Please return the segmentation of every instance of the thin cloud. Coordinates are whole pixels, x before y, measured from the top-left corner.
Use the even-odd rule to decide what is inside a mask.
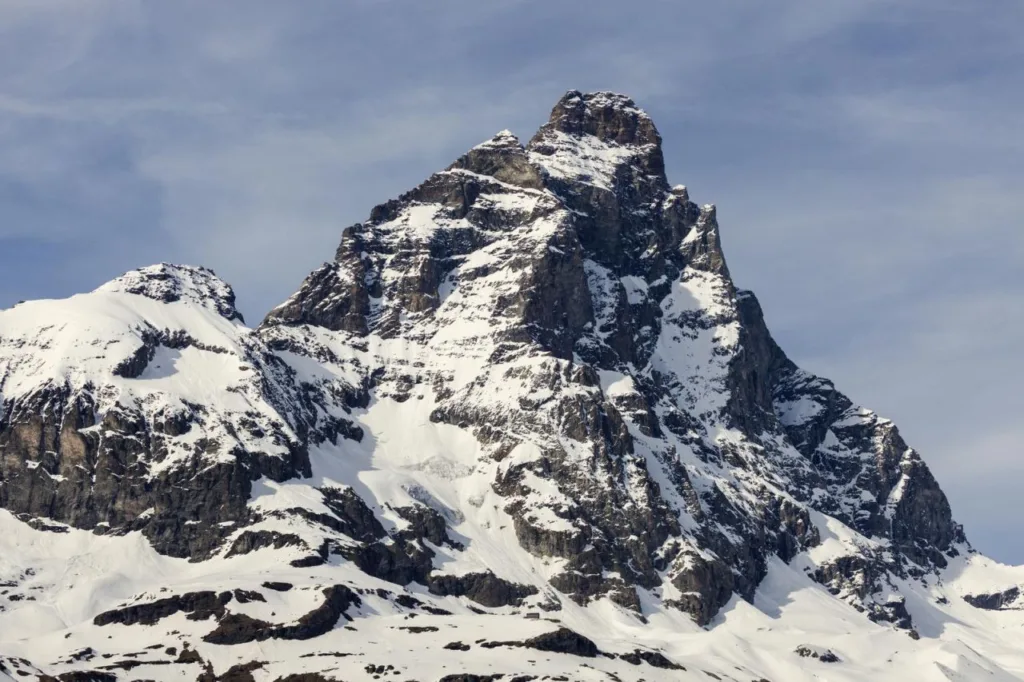
[[[4,115],[32,119],[50,119],[67,122],[92,122],[108,125],[120,123],[126,118],[142,115],[166,115],[196,117],[205,116],[223,116],[229,113],[227,106],[214,102],[189,102],[171,98],[123,99],[80,99],[45,101],[11,97],[0,95],[0,115]]]

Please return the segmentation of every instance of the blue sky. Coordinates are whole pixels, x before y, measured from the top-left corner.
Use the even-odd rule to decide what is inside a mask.
[[[1024,190],[1024,39],[1024,5],[1017,0],[879,0],[679,1],[367,0],[280,2],[276,0],[4,0],[0,5],[0,305],[88,290],[132,267],[166,260],[209,265],[233,285],[251,323],[294,290],[308,271],[331,256],[344,226],[364,219],[372,205],[408,189],[479,141],[506,127],[526,139],[545,119],[552,104],[567,89],[610,89],[628,93],[651,113],[663,134],[670,181],[688,185],[695,201],[717,203],[729,265],[739,285],[757,291],[777,340],[800,365],[830,377],[854,399],[892,418],[931,465],[976,547],[1005,561],[1024,562],[1024,397]]]

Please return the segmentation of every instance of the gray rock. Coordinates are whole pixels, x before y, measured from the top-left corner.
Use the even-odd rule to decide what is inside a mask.
[[[430,420],[468,430],[481,444],[481,463],[499,462],[492,485],[524,551],[566,563],[549,586],[581,604],[604,596],[640,615],[639,588],[680,592],[667,602],[707,626],[734,594],[751,601],[773,555],[786,562],[821,542],[811,511],[833,516],[866,536],[888,542],[889,552],[859,551],[818,566],[811,577],[876,620],[913,631],[905,603],[883,597],[899,578],[935,571],[968,546],[932,473],[890,422],[854,405],[828,381],[797,368],[773,340],[755,295],[735,287],[726,261],[715,206],[692,203],[687,189],[667,183],[659,133],[650,117],[623,95],[571,91],[557,102],[550,117],[525,147],[510,133],[498,133],[410,191],[372,209],[367,221],[345,228],[333,260],[317,269],[244,340],[240,361],[253,372],[252,396],[273,407],[281,418],[224,423],[214,404],[153,413],[135,408],[98,409],[104,387],[57,384],[0,404],[0,506],[35,524],[118,533],[141,530],[160,552],[200,561],[223,549],[228,556],[276,547],[295,568],[322,564],[338,554],[369,575],[401,585],[424,584],[433,594],[465,597],[487,606],[519,604],[538,591],[485,572],[456,577],[435,574],[437,552],[463,552],[465,540],[450,529],[474,510],[449,510],[422,494],[412,507],[363,498],[359,488],[322,487],[322,507],[258,512],[248,507],[254,480],[309,478],[311,449],[367,436],[349,415],[377,400],[433,399]],[[235,323],[234,292],[207,270],[164,265],[129,273],[106,287],[165,303],[192,301]],[[456,384],[451,373],[403,358],[379,362],[368,349],[388,339],[422,345],[452,321],[473,318],[476,330],[457,351],[486,353],[488,373]],[[341,590],[299,625],[277,625],[211,609],[192,609],[221,618],[210,640],[222,644],[316,635],[357,602]],[[142,346],[118,360],[112,375],[126,379],[143,376],[159,349],[236,352],[201,344],[190,330],[145,329]],[[207,458],[227,445],[202,436],[178,465],[147,475],[179,435],[211,433],[211,427],[273,440],[287,455],[238,446],[212,466]],[[316,539],[247,527],[269,517],[317,529]],[[349,379],[320,379],[295,367],[344,367]],[[524,389],[497,408],[488,396],[508,383]],[[525,441],[538,448],[538,458],[508,459]],[[667,361],[673,344],[705,354],[691,364],[685,351]],[[401,517],[400,529],[381,523],[384,505]],[[1009,598],[980,595],[967,598],[1001,607]],[[592,649],[564,633],[554,638],[586,652]],[[456,318],[446,305],[455,291],[462,297]],[[19,351],[0,341],[0,359]],[[189,610],[175,601],[153,609]],[[554,495],[537,495],[537,480]]]
[[[969,595],[964,595],[964,600],[968,603],[977,608],[988,610],[1009,610],[1012,604],[1016,602],[1020,597],[1022,590],[1018,587],[1014,586],[1003,591],[989,594]]]

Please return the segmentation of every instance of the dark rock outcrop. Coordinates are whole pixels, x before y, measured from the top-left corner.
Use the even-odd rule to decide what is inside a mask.
[[[432,576],[428,578],[428,587],[431,593],[440,596],[463,596],[486,607],[516,606],[521,604],[524,598],[537,594],[537,589],[529,585],[520,585],[498,578],[492,573],[477,573],[458,576],[448,575]]]
[[[210,666],[197,678],[197,682],[255,682],[253,671],[259,670],[265,667],[266,663],[258,661],[251,661],[251,662],[233,665],[220,675],[215,675]]]
[[[212,616],[222,616],[225,612],[225,607],[232,599],[232,592],[217,593],[210,591],[183,594],[147,603],[129,606],[101,613],[92,620],[95,625],[102,626],[113,624],[129,625],[154,625],[160,620],[179,612],[187,612],[191,620],[204,620]]]
[[[86,670],[84,671],[74,671],[62,673],[56,676],[41,675],[37,678],[42,682],[117,682],[117,676],[111,673],[94,670]]]
[[[276,581],[267,581],[261,584],[263,588],[279,592],[285,592],[289,591],[294,587],[291,583]]]
[[[362,601],[349,587],[342,585],[335,585],[324,590],[325,601],[322,605],[300,617],[295,624],[276,625],[241,614],[227,614],[221,618],[216,629],[202,638],[209,644],[230,645],[273,639],[296,640],[307,640],[323,635],[333,629],[340,618],[352,619],[346,614],[348,607],[361,605]]]
[[[796,648],[795,653],[799,656],[805,658],[813,658],[819,660],[824,663],[838,663],[841,659],[829,649],[823,650],[803,645]]]
[[[970,595],[965,595],[964,600],[971,605],[977,608],[988,610],[1003,610],[1011,608],[1011,604],[1017,602],[1021,595],[1021,589],[1015,586],[1000,592],[986,594]]]
[[[555,631],[526,640],[523,644],[524,647],[548,652],[568,654],[591,658],[596,657],[601,652],[593,641],[567,628],[561,628]]]
[[[274,682],[336,682],[336,678],[325,676],[319,673],[297,673],[277,678]]]
[[[671,661],[659,652],[644,650],[636,650],[632,653],[619,655],[619,658],[628,662],[634,665],[639,665],[644,662],[653,667],[672,670],[686,670],[686,668]]]

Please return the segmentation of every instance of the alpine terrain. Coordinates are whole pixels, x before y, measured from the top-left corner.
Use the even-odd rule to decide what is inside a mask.
[[[402,682],[717,680],[738,682],[1024,680],[1024,567],[1005,567],[972,550],[928,467],[890,421],[849,401],[830,381],[798,368],[772,339],[754,293],[736,288],[726,264],[714,205],[699,205],[666,179],[660,136],[649,116],[621,94],[568,92],[526,145],[505,130],[344,231],[336,253],[254,329],[242,322],[230,287],[205,268],[162,264],[129,272],[88,294],[22,303],[0,312],[0,682],[154,680],[213,682],[303,682],[383,680]]]

